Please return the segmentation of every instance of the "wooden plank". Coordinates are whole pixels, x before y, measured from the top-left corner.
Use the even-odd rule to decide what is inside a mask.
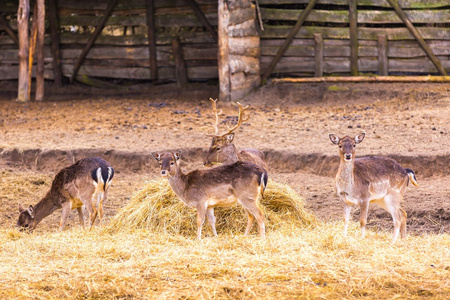
[[[289,46],[289,45],[293,39],[299,31],[304,22],[312,10],[315,4],[316,0],[311,0],[308,5],[302,13],[298,19],[296,23],[287,36],[285,41],[270,64],[269,65],[264,73],[262,78],[262,82],[266,81],[274,69],[276,65],[283,55]]]
[[[358,31],[358,41],[363,39],[376,41],[379,34],[386,34],[389,41],[390,40],[411,40],[415,38],[407,28],[378,28],[360,27]],[[313,38],[313,33],[322,33],[324,39],[349,39],[349,29],[340,27],[303,26],[295,36],[297,38]],[[443,40],[450,40],[450,28],[436,27],[421,27],[417,29],[424,39],[435,39],[438,37]],[[265,30],[261,32],[261,39],[276,38],[282,39],[287,37],[292,26],[280,25],[281,26],[266,25]]]
[[[323,75],[323,39],[322,34],[318,33],[319,34],[314,34],[315,47],[314,51],[315,57],[315,69],[314,76],[317,77],[322,77]]]
[[[440,10],[412,10],[405,12],[413,23],[422,24],[428,24],[431,22],[437,24],[447,24],[450,17],[450,9],[442,9]],[[358,12],[358,23],[377,24],[394,24],[399,23],[398,17],[394,11],[380,10],[366,10],[360,9]],[[308,17],[307,21],[316,22],[339,23],[349,23],[349,15],[348,11],[340,10],[330,10],[318,9],[312,11]],[[298,9],[261,8],[261,13],[263,20],[278,21],[296,21],[298,17],[304,10]]]
[[[420,33],[416,29],[409,18],[402,9],[396,1],[392,0],[387,0],[395,10],[398,15],[403,22],[411,33],[416,39],[427,55],[436,67],[439,72],[444,76],[448,75],[445,69],[424,40]]]
[[[351,77],[330,77],[308,78],[280,78],[272,79],[272,84],[293,83],[312,83],[335,82],[420,82],[439,83],[443,83],[450,82],[450,76],[355,76]]]
[[[405,8],[435,8],[448,6],[448,0],[432,0],[434,1],[426,0],[398,0],[400,5]],[[269,5],[292,4],[307,4],[310,0],[259,0],[260,5]],[[363,6],[389,7],[389,4],[384,0],[358,0],[358,5]],[[348,6],[348,0],[318,0],[316,4],[324,4],[339,5]]]
[[[18,30],[19,46],[19,58],[18,91],[18,96],[17,100],[21,102],[29,101],[29,93],[28,70],[28,62],[29,40],[29,25],[28,25],[30,9],[29,4],[29,0],[20,0],[17,15],[18,24],[19,32]]]
[[[357,32],[358,28],[357,25],[358,19],[357,0],[349,0],[349,16],[350,38],[350,71],[353,77],[358,75],[358,36]]]
[[[36,86],[35,101],[43,101],[44,97],[44,47],[45,25],[45,0],[37,0],[37,51],[37,56],[36,79]]]
[[[48,0],[49,9],[49,13],[50,33],[52,49],[53,65],[54,82],[57,87],[62,87],[62,70],[60,58],[60,41],[58,20],[57,11],[56,0]]]
[[[104,27],[106,22],[111,14],[118,1],[119,0],[111,0],[108,4],[107,10],[105,12],[100,21],[97,25],[93,34],[89,40],[87,44],[83,50],[73,70],[73,72],[70,78],[71,83],[76,75],[84,59],[97,38],[100,34]]]
[[[216,42],[218,41],[218,37],[216,32],[209,22],[208,20],[195,2],[194,0],[185,0],[191,7],[199,20],[211,35]]]
[[[175,37],[172,41],[172,45],[173,53],[175,64],[175,74],[177,82],[178,87],[182,88],[186,86],[188,82],[186,67],[183,54],[183,50],[180,43],[179,38]]]
[[[147,0],[146,5],[147,10],[146,11],[146,15],[148,38],[148,48],[150,68],[150,79],[154,80],[154,81],[158,80],[158,68],[157,61],[156,38],[155,27],[154,4],[154,0]]]
[[[387,40],[386,35],[379,35],[378,38],[378,70],[379,74],[385,76],[389,75],[388,68],[388,55]]]
[[[4,26],[1,26],[0,28],[6,31],[6,32],[14,42],[15,43],[18,45],[19,45],[19,41],[18,38],[2,14],[0,14],[0,24]]]

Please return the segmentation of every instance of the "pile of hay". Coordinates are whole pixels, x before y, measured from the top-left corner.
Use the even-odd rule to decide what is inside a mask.
[[[173,234],[180,234],[186,236],[196,235],[196,209],[189,208],[176,196],[166,179],[161,178],[148,183],[132,197],[129,204],[121,210],[117,214],[109,223],[108,228],[109,232],[129,231],[137,228]],[[266,216],[266,231],[285,230],[289,232],[295,227],[306,227],[315,225],[317,221],[316,217],[304,209],[303,198],[287,185],[270,181],[260,202]],[[217,234],[238,234],[244,232],[247,222],[247,216],[241,205],[238,204],[232,207],[224,208],[215,208]],[[204,222],[203,235],[212,235],[208,222]],[[252,233],[257,233],[257,227],[256,220],[252,228]]]

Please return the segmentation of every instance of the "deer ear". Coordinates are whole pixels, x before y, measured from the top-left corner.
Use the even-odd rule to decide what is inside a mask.
[[[175,159],[178,161],[180,159],[181,155],[181,150],[177,150],[174,154]]]
[[[229,134],[228,134],[224,137],[226,137],[226,140],[227,144],[233,143],[232,142],[234,139],[235,134],[234,132]]]
[[[356,144],[357,144],[363,141],[365,136],[365,132],[363,132],[361,133],[356,136],[355,136],[354,140]]]
[[[19,204],[19,213],[23,213],[21,212],[25,211],[25,209],[22,204]]]
[[[329,137],[332,143],[334,144],[338,144],[340,139],[335,135],[333,134],[329,134]]]
[[[161,155],[160,154],[155,152],[151,152],[152,156],[158,161],[160,161],[161,157]]]
[[[32,218],[34,218],[34,209],[32,205],[30,205],[27,210],[29,214],[31,217]]]

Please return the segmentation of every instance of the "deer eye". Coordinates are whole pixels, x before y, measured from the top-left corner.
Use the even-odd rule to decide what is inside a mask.
[[[353,145],[354,149],[356,146],[357,145]]]
[[[221,149],[222,148],[218,147],[217,146],[216,151],[220,151]]]
[[[338,147],[342,149],[342,145],[338,145],[340,146]]]
[[[171,162],[170,165],[173,166],[174,164],[174,162]]]

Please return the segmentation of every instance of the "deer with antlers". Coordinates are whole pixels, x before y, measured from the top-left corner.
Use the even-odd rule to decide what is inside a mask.
[[[406,223],[407,213],[400,207],[403,200],[403,195],[409,182],[418,187],[418,184],[413,170],[404,168],[394,160],[390,158],[375,156],[355,158],[355,149],[356,145],[362,142],[366,133],[361,133],[352,138],[348,136],[340,138],[333,134],[328,134],[331,142],[339,146],[340,165],[335,180],[336,190],[338,195],[344,203],[344,235],[347,235],[348,222],[352,205],[359,205],[360,209],[360,224],[363,238],[365,234],[365,229],[369,207],[369,203],[376,203],[392,215],[394,226],[393,243],[397,238],[400,233],[402,238],[406,237]]]
[[[186,174],[181,171],[179,162],[181,155],[181,151],[161,153],[152,152],[153,157],[160,163],[161,176],[168,178],[169,183],[175,193],[186,205],[197,209],[197,239],[201,239],[202,226],[206,216],[211,227],[214,235],[217,236],[215,225],[216,219],[214,215],[214,207],[227,207],[232,206],[237,202],[242,205],[248,216],[248,222],[245,231],[245,235],[249,234],[255,217],[259,226],[259,233],[261,237],[265,237],[265,224],[263,212],[259,206],[259,197],[262,196],[268,180],[267,172],[261,167],[254,164],[239,161],[233,164],[220,166],[215,168],[200,170],[195,170]]]
[[[228,131],[223,134],[219,134],[219,116],[222,111],[218,112],[216,105],[217,100],[210,99],[215,116],[214,133],[212,134],[207,134],[207,136],[212,137],[212,142],[210,148],[208,149],[206,157],[204,161],[204,166],[211,166],[217,164],[224,164],[222,165],[232,164],[238,161],[250,162],[260,166],[267,170],[267,164],[265,161],[265,156],[263,152],[259,150],[250,148],[241,149],[239,152],[233,142],[235,136],[235,132],[243,123],[249,119],[249,116],[244,118],[244,113],[248,106],[243,107],[238,101],[239,111],[237,124],[233,127],[228,129]]]

